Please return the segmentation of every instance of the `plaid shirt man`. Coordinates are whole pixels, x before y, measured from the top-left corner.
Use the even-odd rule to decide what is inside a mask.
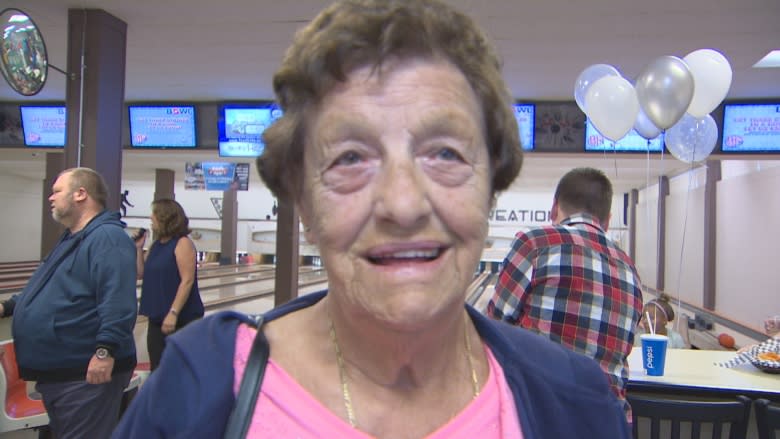
[[[491,317],[538,332],[571,349],[596,359],[606,373],[613,391],[624,402],[627,418],[631,423],[631,409],[625,401],[625,387],[628,376],[627,357],[633,346],[635,329],[641,315],[642,299],[639,276],[631,259],[608,238],[596,217],[581,213],[566,218],[557,225],[548,226],[517,234],[499,277],[495,294],[488,304],[487,312]]]

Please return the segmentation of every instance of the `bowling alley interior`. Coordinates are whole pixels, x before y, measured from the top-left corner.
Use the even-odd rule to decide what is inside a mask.
[[[660,328],[638,329],[627,362],[627,396],[638,416],[662,417],[660,437],[678,437],[667,413],[678,413],[684,434],[700,427],[707,433],[719,430],[725,415],[711,417],[716,404],[740,405],[741,413],[725,424],[732,437],[766,439],[780,431],[780,291],[776,276],[780,233],[780,1],[751,0],[735,3],[699,0],[628,3],[615,0],[577,4],[561,0],[535,2],[443,0],[472,16],[496,45],[518,125],[523,161],[519,176],[490,202],[487,237],[463,305],[486,314],[517,234],[554,223],[553,200],[558,180],[574,167],[598,168],[612,182],[613,194],[606,236],[630,257],[641,280],[642,304],[661,299],[671,308]],[[274,94],[272,78],[297,30],[308,23],[329,1],[274,2],[265,0],[130,2],[115,0],[1,0],[0,51],[4,81],[0,81],[0,225],[0,302],[23,293],[32,275],[56,246],[65,228],[52,215],[52,186],[62,170],[86,166],[101,173],[109,189],[107,209],[118,212],[128,237],[153,229],[152,204],[160,198],[174,198],[187,214],[196,256],[196,274],[206,316],[226,310],[259,315],[295,298],[328,289],[328,272],[316,243],[310,243],[297,205],[270,192],[258,175],[257,159],[264,151],[262,132],[285,113]],[[50,437],[48,416],[34,384],[19,377],[14,357],[13,317],[0,319],[0,439]],[[147,345],[148,318],[139,314],[133,331],[139,360],[122,403],[129,405],[150,375]],[[639,333],[668,331],[682,341],[675,349],[663,344],[661,375],[652,373]],[[635,437],[648,439],[658,426],[638,417]],[[696,409],[678,404],[695,401]],[[138,279],[138,300],[144,284]]]

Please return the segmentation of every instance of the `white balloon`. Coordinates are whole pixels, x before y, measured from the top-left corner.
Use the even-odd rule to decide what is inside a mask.
[[[585,103],[588,110],[587,115],[597,130],[607,138],[613,141],[617,141],[625,136],[633,127],[639,111],[639,102],[634,87],[624,77],[606,76],[596,81],[589,87],[585,97]]]
[[[686,112],[697,118],[701,118],[710,113],[721,103],[728,93],[732,79],[732,69],[727,59],[720,53],[711,49],[699,49],[683,57],[694,78],[695,87],[693,97]]]
[[[615,76],[619,77],[620,75],[616,68],[607,64],[594,64],[583,70],[578,77],[575,83],[574,94],[575,100],[580,109],[586,114],[585,98],[588,88],[596,81],[606,76]]]
[[[712,152],[717,142],[718,132],[718,128],[712,116],[708,115],[703,118],[696,118],[689,114],[684,114],[680,120],[673,126],[666,131],[665,138],[666,147],[675,158],[687,163],[699,162],[705,160]]]

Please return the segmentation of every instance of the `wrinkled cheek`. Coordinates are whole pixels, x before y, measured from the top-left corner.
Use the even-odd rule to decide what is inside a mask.
[[[367,292],[381,290],[382,286],[377,284],[375,279],[371,279],[367,278],[366,274],[361,272],[364,268],[358,258],[348,254],[338,253],[330,261],[330,266],[326,265],[328,274],[330,289],[350,301],[356,301],[363,302],[367,300],[365,296]]]
[[[466,248],[466,254],[459,259],[463,266],[457,267],[461,270],[464,270],[470,274],[482,256],[489,229],[487,214],[477,210],[472,210],[468,215],[464,215],[464,222],[459,225],[461,232],[460,234]]]
[[[457,206],[455,209],[455,214],[450,218],[458,235],[460,235],[462,240],[468,242],[479,241],[482,246],[488,234],[488,209],[487,205],[481,205],[479,201],[473,200],[455,201],[450,198],[450,202],[453,206]]]
[[[345,227],[346,218],[339,215],[330,215],[319,213],[314,217],[315,225],[313,225],[318,241],[317,245],[324,264],[328,271],[333,283],[338,283],[345,287],[349,284],[356,281],[359,258],[349,251],[350,245],[354,240],[356,231],[354,227]]]

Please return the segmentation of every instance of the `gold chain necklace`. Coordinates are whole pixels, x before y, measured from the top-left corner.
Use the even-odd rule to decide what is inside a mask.
[[[343,357],[337,340],[335,330],[332,319],[330,319],[330,337],[336,354],[340,380],[342,391],[343,402],[346,410],[349,424],[355,429],[357,426],[356,419],[347,381]],[[468,325],[464,325],[464,331],[466,350],[466,356],[471,370],[471,374],[473,389],[473,397],[476,398],[480,392],[478,379],[471,353],[471,347],[468,335]]]
[[[344,361],[336,337],[334,325],[331,318],[330,323],[330,334],[332,342],[337,358],[344,405],[346,409],[349,423],[354,428],[356,428],[356,421],[346,378],[345,373]]]

